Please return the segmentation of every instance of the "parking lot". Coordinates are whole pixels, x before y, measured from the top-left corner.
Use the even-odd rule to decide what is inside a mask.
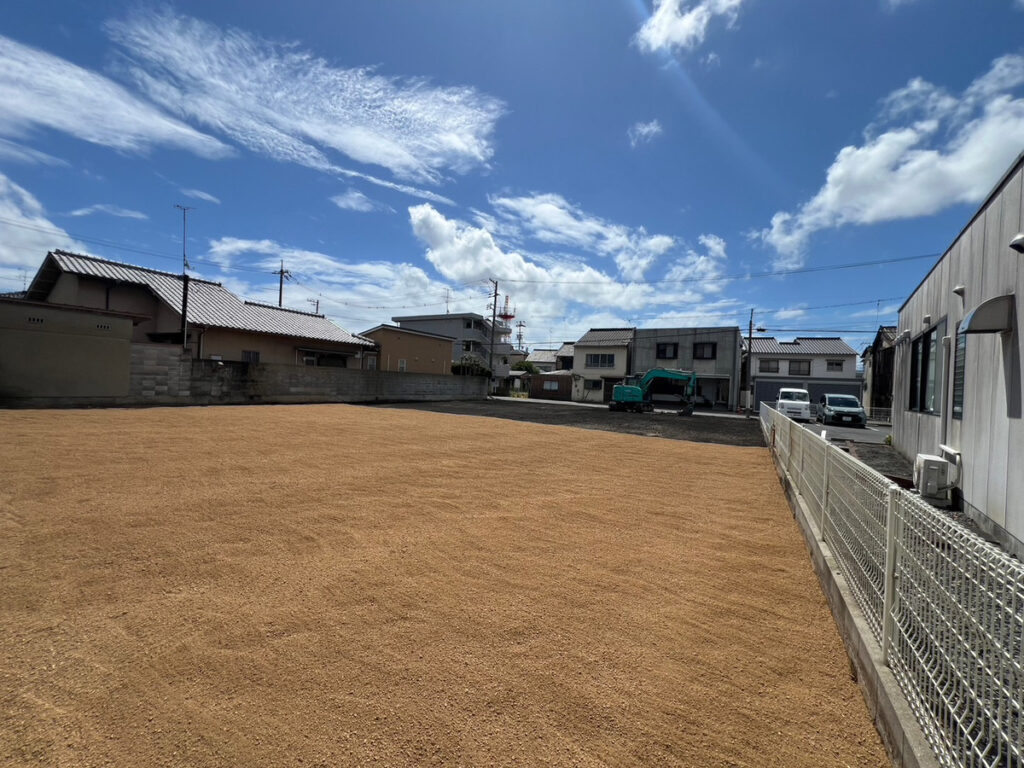
[[[866,427],[858,427],[842,426],[833,424],[825,425],[817,421],[813,421],[802,426],[819,435],[824,429],[829,440],[835,441],[839,440],[844,441],[878,444],[884,444],[892,432],[891,425],[869,422]]]

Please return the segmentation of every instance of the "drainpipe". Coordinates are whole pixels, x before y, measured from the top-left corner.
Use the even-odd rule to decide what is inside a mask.
[[[948,401],[950,376],[951,340],[951,336],[945,336],[941,339],[943,350],[943,364],[942,415],[941,426],[940,435],[941,433],[940,445],[945,445],[947,441],[948,428],[951,417],[951,408]]]

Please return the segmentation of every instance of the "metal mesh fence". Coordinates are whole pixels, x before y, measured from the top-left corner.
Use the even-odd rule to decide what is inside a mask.
[[[902,492],[896,500],[897,534],[893,636],[890,665],[935,750],[944,764],[963,766],[1020,766],[1024,747],[1024,670],[1024,566],[940,514],[917,498]]]
[[[822,535],[941,765],[961,768],[1023,768],[1024,759],[1024,564],[973,534],[911,493],[897,488],[884,477],[762,403],[760,422],[779,464],[820,523]]]
[[[829,464],[828,498],[824,516],[823,537],[831,549],[877,641],[881,642],[884,593],[886,542],[886,523],[889,481],[875,471],[841,451],[833,449]]]

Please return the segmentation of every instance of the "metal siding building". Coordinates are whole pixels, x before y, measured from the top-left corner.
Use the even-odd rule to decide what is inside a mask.
[[[900,309],[895,366],[893,414],[893,444],[912,461],[917,454],[940,454],[942,444],[952,450],[944,455],[954,460],[959,453],[961,471],[957,486],[966,512],[985,530],[1019,556],[1024,556],[1024,422],[1022,418],[1022,353],[1020,296],[1024,295],[1024,257],[1008,245],[1024,227],[1022,196],[1024,158],[1022,154],[999,182],[984,204]]]

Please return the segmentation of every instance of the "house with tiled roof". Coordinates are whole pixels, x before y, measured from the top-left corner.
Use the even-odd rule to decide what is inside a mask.
[[[635,328],[613,328],[591,329],[574,343],[574,355],[572,400],[585,402],[608,402],[611,398],[613,385],[620,383],[630,370],[630,354]]]
[[[532,363],[538,370],[545,373],[555,370],[557,363],[556,354],[557,350],[553,349],[534,349],[526,358],[526,362]]]
[[[762,401],[774,402],[779,388],[796,388],[808,390],[814,403],[824,394],[849,394],[859,398],[861,394],[862,380],[857,370],[857,352],[839,337],[798,337],[791,341],[779,341],[773,337],[753,337],[748,348],[747,339],[742,339],[750,371],[751,385],[754,396],[754,408]]]
[[[219,283],[141,267],[55,249],[47,255],[24,295],[25,301],[127,314],[134,318],[130,342],[180,345],[196,359],[361,368],[377,347],[374,342],[348,332],[320,314],[294,310],[241,299]],[[183,303],[187,322],[182,322]]]

